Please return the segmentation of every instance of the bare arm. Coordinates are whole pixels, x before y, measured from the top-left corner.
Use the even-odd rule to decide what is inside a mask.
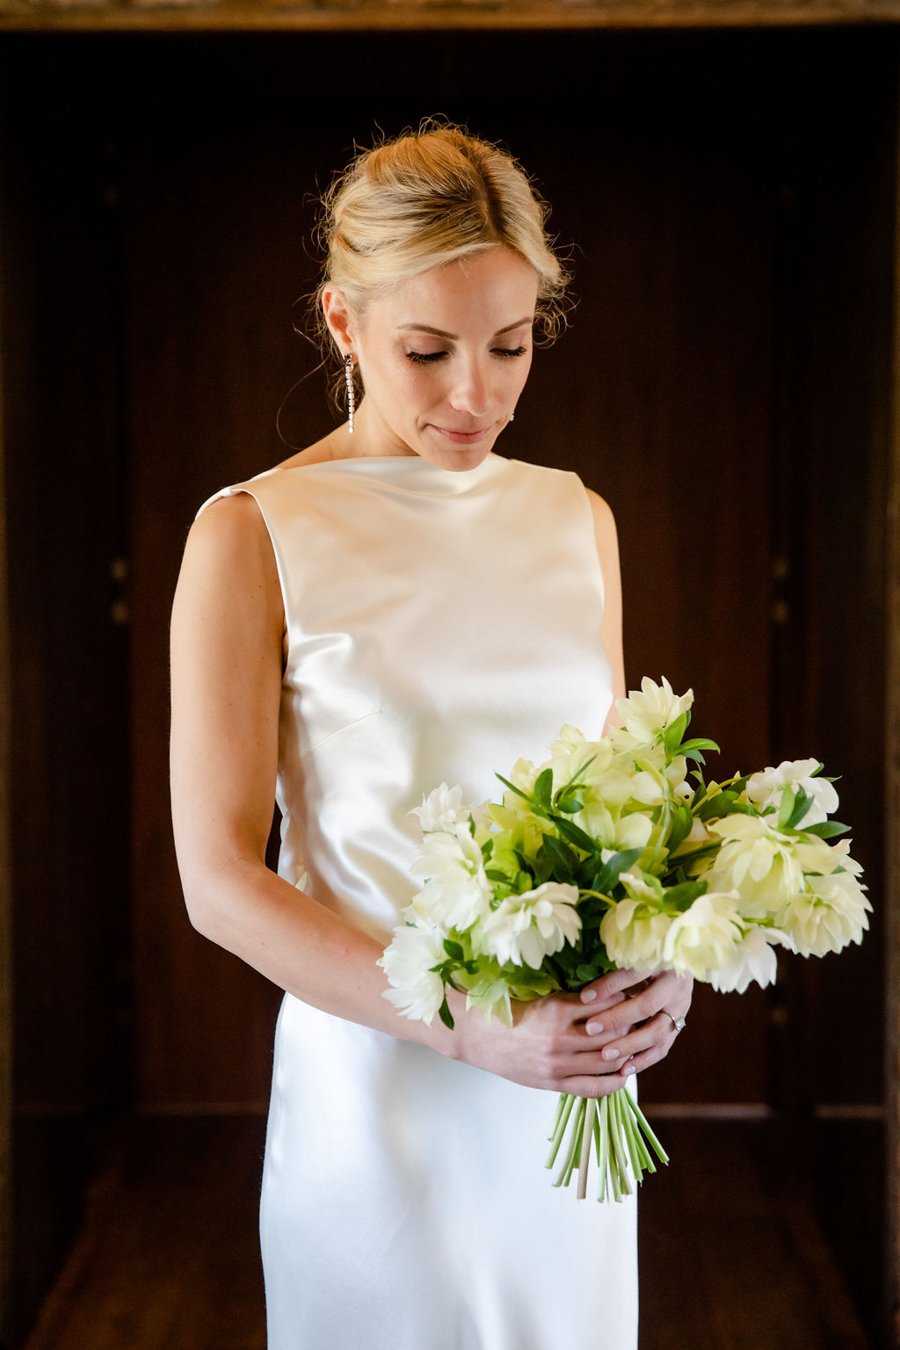
[[[425,1029],[399,1020],[382,997],[383,977],[374,963],[381,952],[376,942],[265,868],[265,850],[271,823],[277,762],[283,614],[274,557],[258,508],[248,495],[240,495],[212,505],[191,529],[176,594],[172,620],[172,798],[177,856],[188,910],[195,928],[263,973],[281,987],[324,1010],[417,1040]]]
[[[189,916],[197,929],[297,997],[325,1011],[433,1049],[528,1085],[601,1097],[622,1085],[623,1077],[601,1054],[601,1045],[585,1036],[585,1020],[592,1011],[573,996],[561,996],[518,1007],[514,1028],[464,1012],[460,995],[450,995],[458,1029],[404,1019],[382,996],[386,980],[375,963],[382,951],[374,939],[265,868],[265,852],[274,800],[284,617],[272,548],[255,502],[245,494],[214,502],[191,529],[176,595],[172,621],[172,796],[177,854]]]

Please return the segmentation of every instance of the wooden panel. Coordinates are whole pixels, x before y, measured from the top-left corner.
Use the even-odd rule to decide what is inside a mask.
[[[343,160],[354,135],[375,119],[390,132],[426,97],[491,136],[508,132],[506,81],[542,80],[547,104],[519,117],[514,146],[553,200],[555,228],[578,241],[578,305],[570,335],[539,359],[506,453],[576,468],[613,501],[623,534],[630,675],[665,672],[678,684],[696,686],[700,727],[721,738],[728,766],[758,765],[768,757],[768,515],[772,322],[770,138],[774,133],[749,100],[761,62],[774,79],[787,80],[791,61],[760,41],[741,52],[721,39],[681,49],[676,71],[669,46],[520,38],[448,40],[424,93],[423,38],[305,47],[308,76],[303,94],[291,85],[293,58],[259,42],[251,49],[213,46],[199,68],[194,49],[167,55],[167,107],[131,131],[128,183],[132,474],[135,552],[134,604],[135,891],[140,1098],[148,1106],[256,1102],[265,1098],[273,1001],[258,978],[189,933],[180,907],[165,793],[165,650],[167,614],[184,533],[197,504],[221,483],[249,475],[284,454],[274,435],[275,410],[296,379],[312,372],[317,356],[288,332],[291,298],[314,287],[315,273],[300,244],[312,221],[304,194]],[[700,991],[689,1040],[647,1082],[646,1093],[667,1099],[763,1101],[767,1093],[765,998],[724,999]],[[315,375],[296,386],[284,409],[287,439],[307,443],[330,424],[321,379]],[[356,99],[310,142],[320,76],[339,55]],[[570,126],[564,89],[592,78],[600,92],[592,126]],[[210,125],[187,108],[214,105],[220,88],[231,88],[235,111]],[[140,101],[145,68],[130,49],[118,76]],[[159,48],[144,59],[154,82],[160,78]],[[389,96],[382,93],[385,61],[396,74]],[[508,70],[488,97],[486,73]],[[626,124],[615,113],[631,98],[633,111]]]
[[[128,810],[125,707],[126,633],[111,621],[111,560],[122,551],[116,349],[115,233],[102,140],[83,109],[60,120],[53,106],[34,107],[2,55],[4,143],[4,425],[10,621],[11,887],[13,978],[10,989],[14,1022],[14,1313],[10,1344],[37,1304],[79,1218],[87,1159],[86,1136],[89,1117],[127,1102]],[[26,117],[27,129],[10,143],[11,104]]]
[[[900,19],[900,0],[457,0],[333,0],[329,3],[285,3],[281,0],[225,0],[214,5],[202,0],[87,0],[0,0],[0,29],[58,31],[237,31],[282,30],[321,31],[384,30],[539,29],[747,27],[895,23]]]
[[[816,753],[840,779],[841,817],[853,825],[853,852],[865,866],[874,909],[871,930],[861,947],[821,961],[794,962],[786,1005],[793,1098],[816,1112],[807,1136],[814,1141],[821,1215],[875,1338],[884,1333],[882,1266],[878,1259],[885,1237],[883,1136],[877,1115],[884,1095],[884,931],[889,905],[883,886],[885,641],[884,613],[893,246],[892,219],[896,172],[896,50],[890,48],[870,60],[865,81],[834,85],[827,101],[798,112],[785,166],[791,182],[790,209],[785,219],[783,266],[796,311],[789,403],[782,408],[781,445],[783,509],[779,530],[789,564],[783,591],[787,609],[775,702],[779,739],[788,755]]]
[[[9,1338],[12,1322],[12,1284],[13,1276],[12,1245],[13,1231],[12,1212],[13,1162],[12,1157],[13,1073],[12,982],[13,973],[12,894],[12,865],[10,843],[12,824],[12,778],[10,728],[10,669],[11,665],[5,484],[4,468],[6,448],[3,431],[2,383],[0,383],[0,1344]],[[4,317],[4,298],[0,287],[0,332]]]
[[[887,1147],[886,1152],[888,1319],[889,1324],[888,1345],[900,1347],[900,196],[895,201],[894,228],[894,307],[892,347],[892,396],[889,431],[890,445],[887,504],[886,632],[885,841],[886,988]],[[900,144],[900,119],[896,139]]]

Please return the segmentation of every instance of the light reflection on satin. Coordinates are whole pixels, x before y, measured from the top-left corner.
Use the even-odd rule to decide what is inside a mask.
[[[272,541],[285,603],[288,653],[281,706],[278,799],[283,815],[280,873],[295,883],[307,874],[310,893],[384,942],[415,888],[408,871],[419,835],[409,809],[442,780],[460,784],[470,801],[498,794],[495,770],[506,773],[519,756],[541,760],[564,721],[599,734],[611,699],[609,666],[598,636],[604,595],[587,498],[577,477],[492,456],[471,472],[452,473],[415,457],[356,459],[270,472],[224,492],[247,491],[257,500]],[[634,1350],[637,1316],[634,1203],[603,1207],[554,1189],[542,1164],[555,1098],[324,1014],[286,995],[279,1018],[261,1208],[261,1228],[271,1350]]]

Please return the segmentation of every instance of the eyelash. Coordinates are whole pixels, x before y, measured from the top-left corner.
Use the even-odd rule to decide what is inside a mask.
[[[432,364],[441,360],[447,356],[447,352],[422,353],[408,350],[404,355],[412,362],[416,364]],[[523,345],[513,349],[501,348],[492,349],[493,354],[502,359],[512,359],[523,356],[527,350]]]

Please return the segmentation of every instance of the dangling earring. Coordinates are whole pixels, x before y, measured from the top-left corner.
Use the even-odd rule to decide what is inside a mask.
[[[344,359],[344,370],[347,393],[348,415],[348,430],[350,435],[354,434],[355,398],[355,388],[353,374],[353,368],[354,362],[352,354],[348,353]]]

